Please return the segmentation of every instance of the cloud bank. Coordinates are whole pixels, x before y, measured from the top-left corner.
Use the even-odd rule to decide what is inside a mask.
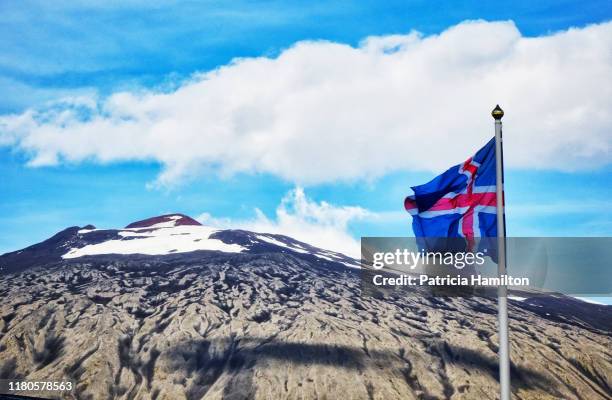
[[[535,38],[523,37],[512,22],[464,22],[437,35],[426,36],[416,33],[366,38],[358,47],[332,42],[300,42],[275,57],[242,58],[213,71],[196,74],[172,92],[119,92],[105,98],[87,96],[0,118],[0,144],[29,154],[31,166],[48,166],[60,163],[142,161],[158,161],[163,167],[156,184],[170,186],[210,168],[221,174],[247,173],[268,173],[301,185],[344,180],[372,179],[392,171],[411,169],[438,171],[464,159],[492,136],[492,120],[488,113],[497,102],[506,110],[505,125],[506,164],[510,167],[576,170],[593,168],[610,164],[612,136],[612,21]]]
[[[226,229],[243,229],[263,233],[282,234],[321,248],[340,252],[356,258],[360,258],[360,242],[351,236],[348,230],[348,223],[365,218],[376,217],[372,213],[360,207],[352,206],[336,206],[323,201],[318,203],[308,197],[302,188],[297,187],[285,195],[277,208],[274,218],[268,218],[260,209],[255,209],[256,214],[255,218],[247,220],[235,220],[224,218],[218,219],[207,213],[201,214],[197,219],[203,224]]]

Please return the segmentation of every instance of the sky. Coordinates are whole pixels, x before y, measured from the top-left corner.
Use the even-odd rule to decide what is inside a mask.
[[[0,253],[16,250],[45,239],[68,226],[92,224],[102,228],[122,227],[133,221],[164,213],[181,212],[211,225],[287,234],[322,247],[354,254],[361,236],[411,236],[410,217],[403,209],[403,198],[417,185],[471,156],[493,136],[492,108],[498,103],[505,109],[504,130],[506,173],[507,230],[510,236],[609,236],[612,232],[611,190],[612,96],[612,7],[608,1],[544,1],[480,2],[392,1],[122,2],[1,2],[0,8]]]

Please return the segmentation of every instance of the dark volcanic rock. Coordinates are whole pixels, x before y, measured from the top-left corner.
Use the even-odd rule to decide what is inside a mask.
[[[8,273],[27,268],[33,266],[47,263],[51,261],[60,260],[62,255],[67,252],[66,244],[73,240],[80,227],[74,226],[66,229],[56,234],[50,238],[40,243],[33,245],[21,250],[4,254],[0,256],[0,273]]]
[[[495,309],[495,299],[478,298],[424,298],[396,292],[376,298],[361,295],[357,270],[310,262],[288,253],[230,254],[215,252],[199,252],[164,256],[97,256],[45,265],[0,277],[0,294],[3,299],[0,311],[0,378],[17,376],[32,380],[72,380],[78,385],[70,398],[193,399],[249,398],[276,399],[355,398],[413,399],[456,398],[476,399],[497,398],[496,316],[482,310]],[[567,398],[607,399],[610,387],[610,330],[587,318],[554,318],[538,311],[535,300],[525,305],[518,301],[510,304],[513,393],[520,399]],[[584,311],[600,309],[595,305],[584,304]]]

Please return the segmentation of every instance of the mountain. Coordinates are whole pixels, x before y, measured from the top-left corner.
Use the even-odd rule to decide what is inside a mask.
[[[24,249],[0,256],[0,272],[14,272],[33,266],[88,256],[94,256],[107,254],[128,255],[132,254],[153,255],[157,256],[202,251],[214,251],[228,253],[255,254],[274,252],[286,252],[307,261],[337,264],[358,269],[360,262],[337,252],[320,249],[283,235],[257,233],[241,230],[221,230],[205,226],[190,217],[180,214],[168,214],[131,223],[122,229],[97,229],[92,225],[81,227],[70,227],[60,232],[49,239]]]
[[[362,291],[358,261],[336,252],[317,248],[285,236],[239,230],[219,230],[204,226],[183,214],[170,214],[135,222],[122,229],[98,229],[93,226],[67,228],[46,241],[0,257],[0,379],[71,380],[76,388],[58,398],[101,399],[337,399],[495,399],[497,391],[496,299],[480,297],[461,298],[430,297],[408,291],[368,294]],[[512,382],[515,399],[609,399],[612,376],[610,347],[612,316],[609,306],[590,304],[561,295],[535,296],[531,293],[516,293],[509,306],[512,356]]]

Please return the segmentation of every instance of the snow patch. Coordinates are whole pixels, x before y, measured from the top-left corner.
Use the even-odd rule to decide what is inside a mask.
[[[270,237],[262,235],[256,235],[257,239],[277,246],[286,248],[299,253],[306,254],[312,254],[312,253],[308,251],[303,249],[302,246],[300,246],[296,244],[289,244],[282,242]]]
[[[340,263],[348,267],[352,268],[361,269],[361,265],[357,263],[351,264],[353,263],[342,262]]]
[[[277,246],[286,248],[292,251],[304,254],[310,254],[318,258],[333,262],[337,262],[342,264],[348,267],[355,268],[360,268],[360,264],[358,262],[352,263],[348,263],[342,260],[346,259],[338,253],[326,250],[322,250],[315,252],[307,251],[301,246],[297,244],[288,244],[277,240],[268,236],[262,235],[256,235],[257,239]]]
[[[210,235],[218,230],[204,226],[187,225],[179,226],[172,225],[171,227],[157,227],[152,230],[153,226],[142,229],[128,229],[119,231],[119,236],[126,239],[115,239],[96,244],[87,245],[81,248],[72,248],[61,258],[70,259],[89,255],[112,254],[138,254],[159,255],[188,252],[200,250],[213,250],[231,253],[239,253],[246,249],[238,244],[227,244],[217,239],[210,239]],[[174,224],[174,220],[170,222]]]
[[[594,298],[588,297],[577,297],[575,298],[591,304],[602,305],[606,305],[608,304],[598,301],[594,300]]]
[[[270,237],[262,235],[256,235],[257,239],[278,246],[287,248],[291,248],[290,246],[283,242],[282,242]]]
[[[165,217],[166,221],[153,224],[147,227],[148,229],[163,228],[169,228],[177,226],[175,223],[183,217],[179,215],[171,215],[173,216],[169,216]]]

